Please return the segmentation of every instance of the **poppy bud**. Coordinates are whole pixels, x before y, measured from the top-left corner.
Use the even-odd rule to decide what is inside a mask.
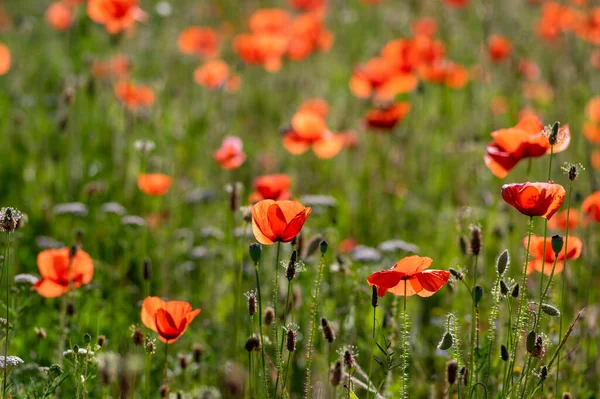
[[[103,335],[99,335],[97,340],[97,344],[98,348],[103,348],[105,344],[106,341],[106,337]]]
[[[470,243],[471,251],[473,255],[477,256],[480,254],[482,246],[482,234],[481,229],[477,226],[473,226],[471,229],[471,238]]]
[[[505,345],[501,345],[501,359],[506,362],[507,361],[509,360],[509,353],[507,348]]]
[[[472,293],[472,297],[475,303],[475,305],[478,305],[482,298],[483,294],[483,287],[482,287],[479,285],[478,285],[474,287]]]
[[[296,348],[297,335],[296,331],[292,328],[288,328],[286,334],[286,349],[290,352],[294,352]]]
[[[143,279],[146,281],[150,281],[151,279],[151,264],[150,259],[145,259],[143,265]]]
[[[328,242],[326,240],[322,240],[320,243],[320,251],[322,255],[325,255],[326,251],[327,253],[328,246]]]
[[[497,259],[496,264],[496,269],[499,276],[502,276],[506,270],[510,260],[508,250],[504,250],[499,256]]]
[[[258,264],[261,258],[262,254],[262,248],[261,244],[257,243],[254,243],[249,246],[249,251],[250,257],[256,265]]]
[[[463,273],[453,268],[449,268],[449,272],[458,280],[463,280],[464,278],[464,277]]]
[[[66,312],[68,316],[72,316],[75,315],[76,311],[75,305],[74,304],[72,300],[70,301],[69,301],[67,305],[67,309]]]
[[[293,280],[296,274],[296,264],[295,266],[297,259],[297,252],[295,249],[292,253],[288,266],[286,269],[286,277],[289,281]]]
[[[274,310],[272,307],[269,307],[265,310],[264,315],[264,323],[266,326],[270,326],[273,322],[275,317]]]
[[[89,333],[85,333],[83,338],[84,342],[85,343],[87,344],[91,342],[91,335]]]
[[[324,317],[321,318],[321,323],[323,335],[326,341],[330,343],[332,343],[335,339],[335,332],[329,321]]]
[[[456,382],[457,378],[458,364],[456,360],[452,359],[453,360],[449,360],[446,364],[446,372],[447,380],[448,384],[452,385]]]
[[[447,350],[452,347],[453,343],[453,339],[452,335],[448,332],[446,332],[438,345],[438,348],[442,350]]]
[[[80,348],[79,347],[77,344],[75,344],[72,349],[75,354],[77,354],[78,353]]]
[[[372,287],[372,299],[371,304],[372,302],[372,307],[374,308],[378,307],[378,295],[377,288],[374,284]]]
[[[71,260],[72,259],[75,258],[78,249],[76,245],[72,245],[70,248],[69,256]]]
[[[466,255],[467,251],[467,242],[466,238],[462,235],[460,235],[459,238],[459,248],[462,255]]]
[[[183,354],[179,354],[178,357],[178,362],[181,369],[183,370],[187,369],[188,365],[189,365],[189,361],[188,357]]]
[[[548,137],[549,143],[552,146],[556,145],[558,141],[558,135],[560,126],[560,122],[556,121],[553,125],[552,124],[551,131]]]
[[[201,362],[204,351],[204,350],[201,344],[194,344],[192,348],[192,355],[194,362],[194,363],[198,364]]]
[[[541,306],[541,310],[546,314],[552,317],[556,317],[560,316],[560,312],[558,308],[552,305],[548,304],[542,304]]]
[[[337,387],[341,383],[342,375],[342,363],[338,360],[331,369],[330,372],[330,383],[333,387]]]
[[[529,353],[532,353],[534,350],[536,342],[537,336],[537,334],[532,329],[527,336],[526,343],[526,348]]]
[[[511,295],[513,298],[517,298],[519,295],[519,284],[517,283],[513,288]]]
[[[255,351],[257,351],[261,349],[261,344],[260,340],[256,337],[252,336],[247,339],[245,346],[246,351],[250,352]]]
[[[507,295],[509,290],[509,289],[504,280],[500,280],[500,291],[502,295]]]
[[[144,343],[144,337],[143,333],[139,330],[136,329],[132,334],[131,338],[132,338],[133,343],[137,346],[142,346]]]
[[[556,257],[560,253],[563,247],[564,241],[563,237],[559,235],[553,235],[551,239],[551,245],[555,255]]]
[[[542,366],[540,374],[540,379],[543,381],[547,380],[548,372],[547,366],[543,365],[545,366]]]

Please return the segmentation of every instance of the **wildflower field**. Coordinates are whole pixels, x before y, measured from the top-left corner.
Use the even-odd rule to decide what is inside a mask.
[[[403,398],[596,398],[600,393],[599,329],[600,239],[600,4],[588,0],[9,0],[0,2],[0,387],[2,399],[13,398]]]

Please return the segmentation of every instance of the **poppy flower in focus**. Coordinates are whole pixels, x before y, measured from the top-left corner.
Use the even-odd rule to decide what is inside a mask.
[[[220,148],[213,154],[213,158],[220,164],[222,168],[226,170],[235,169],[242,165],[246,159],[246,154],[242,151],[243,147],[243,142],[239,137],[229,136],[224,139]]]
[[[568,236],[568,248],[564,246],[557,258],[552,248],[552,238],[548,237],[545,241],[543,237],[532,235],[530,246],[530,255],[534,258],[529,261],[527,270],[527,274],[531,274],[535,270],[542,273],[542,266],[544,274],[551,275],[554,262],[556,260],[556,264],[554,273],[559,273],[563,271],[564,267],[563,261],[578,259],[582,252],[582,241],[574,236]],[[525,248],[527,248],[528,239],[526,236],[523,243]],[[544,249],[545,251],[545,259],[544,256]]]
[[[506,38],[502,36],[498,35],[492,35],[488,42],[488,52],[490,59],[494,62],[501,62],[508,58],[512,51],[512,43]]]
[[[331,158],[338,154],[344,147],[344,138],[329,131],[323,116],[315,112],[306,109],[296,113],[292,119],[291,125],[284,133],[282,140],[284,148],[293,155],[300,155],[305,153],[311,148],[318,158],[325,159]]]
[[[395,264],[392,268],[371,274],[367,279],[370,287],[375,286],[377,289],[378,296],[383,297],[387,291],[397,296],[411,296],[416,294],[422,297],[429,297],[439,290],[442,286],[446,284],[450,275],[449,271],[437,270],[427,270],[432,263],[432,259],[427,257],[421,257],[416,255],[403,258]]]
[[[0,76],[4,75],[10,70],[11,64],[11,55],[10,51],[8,47],[2,43],[0,43]]]
[[[46,20],[50,26],[54,29],[58,31],[65,31],[69,29],[72,23],[73,17],[71,8],[66,4],[62,2],[55,2],[50,5],[46,11],[45,16]]]
[[[592,220],[600,223],[600,191],[596,191],[584,199],[582,206],[582,212],[587,216],[588,220]]]
[[[559,128],[558,138],[558,142],[551,148],[542,123],[534,114],[526,114],[521,119],[518,124],[511,128],[498,130],[491,133],[493,140],[486,148],[485,163],[492,173],[499,178],[504,178],[517,164],[522,159],[530,157],[540,157],[551,152],[557,153],[565,150],[568,146],[570,142],[570,132],[567,124]]]
[[[89,0],[87,10],[88,16],[97,23],[105,25],[106,30],[111,34],[116,34],[133,25],[135,21],[144,21],[147,16],[138,6],[139,0]]]
[[[502,199],[521,213],[528,216],[540,216],[550,220],[554,214],[561,206],[565,197],[566,193],[563,186],[549,182],[548,183],[538,182],[534,183],[526,182],[527,183],[507,184],[502,186]]]
[[[91,282],[94,271],[93,263],[91,258],[84,250],[78,249],[72,259],[71,254],[72,249],[68,248],[63,248],[59,249],[51,249],[45,250],[39,253],[37,259],[37,265],[42,277],[31,288],[36,291],[42,296],[48,298],[53,298],[58,297],[66,293],[71,289],[75,289]]]
[[[174,342],[185,333],[188,326],[201,311],[201,309],[197,309],[193,310],[191,305],[187,302],[181,301],[164,301],[157,297],[146,297],[142,304],[141,317],[142,323],[149,329],[158,333],[160,339],[163,343],[170,344]]]
[[[289,176],[284,174],[275,174],[271,175],[267,175],[258,177],[254,180],[253,184],[255,191],[251,194],[249,199],[252,204],[261,200],[269,199],[277,201],[284,200],[288,200],[291,196],[289,189],[291,185],[291,180]]]
[[[192,55],[197,55],[203,58],[210,58],[214,57],[218,54],[219,38],[217,33],[214,29],[193,26],[186,29],[179,35],[177,44],[180,51],[185,54]]]
[[[271,245],[277,242],[290,242],[299,234],[307,218],[313,210],[309,207],[305,207],[299,202],[287,200],[280,201],[268,200],[261,200],[252,207],[252,230],[257,241],[264,245]]]
[[[152,173],[148,174],[140,174],[137,179],[137,184],[139,189],[146,194],[152,196],[162,196],[166,194],[170,188],[172,184],[172,178],[164,174],[156,173]]]
[[[153,105],[155,100],[155,95],[153,90],[149,86],[141,85],[135,85],[131,82],[123,80],[115,84],[115,94],[120,101],[128,108],[134,111],[142,107],[149,107]]]
[[[548,222],[548,228],[556,230],[566,231],[567,227],[567,213],[569,217],[568,224],[569,230],[573,230],[579,226],[585,224],[580,213],[577,209],[571,208],[570,212],[567,210],[561,211],[556,213],[554,217]]]
[[[368,111],[364,117],[364,121],[368,127],[381,130],[391,130],[400,122],[401,122],[411,109],[410,103],[406,102],[400,102],[382,109],[373,109]]]

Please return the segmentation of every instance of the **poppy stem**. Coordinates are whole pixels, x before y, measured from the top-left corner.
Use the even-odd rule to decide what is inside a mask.
[[[403,311],[403,319],[402,354],[402,383],[401,398],[408,398],[407,385],[408,376],[407,372],[408,364],[408,329],[407,306],[407,281],[408,280],[404,279]]]
[[[11,240],[11,232],[6,233],[6,243],[4,253],[3,263],[3,267],[0,276],[0,284],[1,280],[2,274],[6,273],[6,316],[5,339],[5,351],[4,356],[5,356],[3,380],[3,399],[6,397],[7,387],[7,377],[8,364],[7,359],[9,355],[9,295],[10,291],[9,286],[9,272],[8,268],[10,252]]]
[[[282,372],[283,372],[282,368],[283,348],[285,338],[285,334],[282,333],[278,356],[277,369],[277,373],[275,389],[275,397],[277,397],[277,392],[279,384],[280,377],[283,376]],[[283,323],[285,326],[286,316],[287,310],[289,306],[289,301],[292,282],[294,280],[289,280],[288,283],[286,298],[286,304],[284,310]],[[283,394],[283,384],[282,386],[282,396]],[[289,267],[295,267],[294,265]]]
[[[469,365],[469,386],[472,388],[468,390],[470,391],[473,387],[476,382],[477,374],[474,367],[475,363],[475,354],[478,343],[478,336],[477,321],[477,305],[473,296],[474,292],[471,290],[469,291],[472,305],[471,320],[471,347]],[[473,258],[472,269],[473,283],[472,287],[477,287],[477,263],[478,257],[476,254]]]
[[[373,342],[371,350],[371,355],[370,359],[369,368],[368,380],[371,381],[372,371],[373,360],[375,351],[376,343],[376,311],[377,307],[373,305],[373,325],[372,336]],[[328,358],[328,363],[329,361],[329,356]]]
[[[277,241],[277,246],[275,266],[275,276],[273,286],[273,308],[275,316],[274,319],[275,343],[278,341],[278,325],[277,321],[278,321],[277,307],[279,288],[279,262],[281,245],[281,241]]]
[[[165,342],[165,351],[164,370],[165,384],[168,390],[169,381],[168,374],[168,346],[169,348],[168,340],[166,344]]]
[[[260,285],[258,267],[259,265],[257,261],[255,264],[255,271],[257,290],[258,295],[259,317],[258,316],[259,324],[259,328],[261,343],[262,370],[262,374],[264,379],[263,384],[263,389],[267,393],[266,372],[264,346],[265,344],[263,335],[262,320],[263,315],[262,312],[262,302]]]

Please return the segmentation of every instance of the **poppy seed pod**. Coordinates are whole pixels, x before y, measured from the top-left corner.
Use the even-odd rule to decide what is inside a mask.
[[[506,362],[507,361],[509,360],[509,353],[507,348],[505,345],[501,345],[501,359]]]
[[[480,254],[482,247],[482,234],[481,229],[477,226],[473,226],[471,229],[471,234],[470,245],[471,251],[473,255],[477,256]]]
[[[472,293],[472,297],[475,303],[475,305],[478,305],[482,298],[483,294],[483,287],[482,287],[479,285],[478,285],[474,287]]]
[[[151,269],[151,263],[149,259],[145,259],[143,265],[143,277],[145,281],[147,281],[151,280],[151,274],[152,276]]]
[[[328,246],[328,242],[326,240],[322,240],[319,245],[321,254],[323,255],[327,252]]]
[[[249,253],[250,257],[255,264],[258,264],[261,258],[262,254],[262,245],[258,243],[251,243],[249,247]]]
[[[325,339],[328,343],[332,343],[335,339],[335,332],[333,328],[329,322],[325,317],[321,317],[321,324],[323,335]]]
[[[271,307],[269,307],[265,310],[264,315],[264,323],[266,326],[270,326],[273,322],[275,317],[274,309]]]
[[[373,308],[379,307],[378,306],[378,297],[377,288],[374,284],[372,287],[372,298],[371,303]]]
[[[563,248],[564,240],[562,236],[558,235],[553,235],[551,241],[551,245],[555,255],[556,256],[558,257],[558,255],[561,251]]]
[[[452,359],[453,360],[449,360],[446,364],[446,375],[448,384],[452,385],[457,381],[458,364],[456,360]]]
[[[442,350],[447,350],[451,348],[453,344],[453,339],[452,335],[448,332],[446,332],[438,345],[438,348]]]
[[[499,276],[502,276],[506,270],[510,260],[508,250],[504,250],[499,256],[497,259],[496,264],[496,269]]]
[[[546,314],[552,317],[556,317],[560,316],[560,312],[558,308],[552,305],[548,304],[542,304],[541,306],[541,310]]]
[[[502,295],[507,295],[509,290],[509,289],[504,280],[500,280],[500,291]]]
[[[519,286],[518,282],[513,288],[511,295],[513,298],[517,298],[519,295]]]
[[[342,375],[342,363],[338,360],[331,369],[330,372],[330,383],[333,387],[337,387],[341,383]]]

